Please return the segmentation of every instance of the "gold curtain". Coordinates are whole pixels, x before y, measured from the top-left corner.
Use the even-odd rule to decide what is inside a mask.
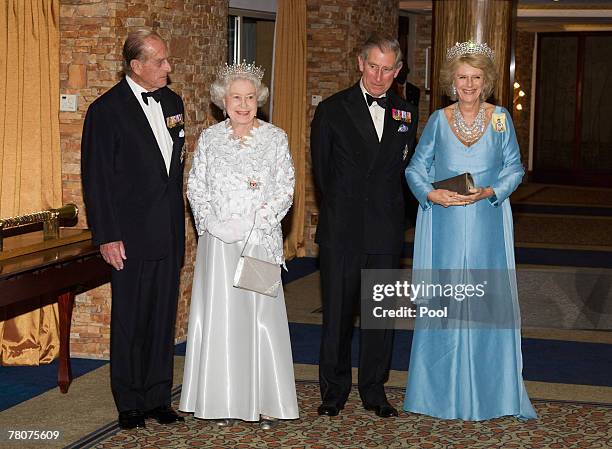
[[[59,18],[60,0],[0,0],[0,121],[4,124],[0,128],[0,217],[9,217],[61,205],[61,160],[59,130]],[[19,307],[0,308],[0,363],[7,365],[35,365],[52,361],[60,351],[57,326],[58,316],[57,303],[23,314]]]
[[[284,247],[285,255],[288,259],[305,256],[304,238],[305,192],[305,175],[306,107],[306,0],[283,0],[278,2],[276,22],[274,66],[274,85],[272,122],[287,132],[295,169],[296,182],[293,206],[285,223],[285,238]]]

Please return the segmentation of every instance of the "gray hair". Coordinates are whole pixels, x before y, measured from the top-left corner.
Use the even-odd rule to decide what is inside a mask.
[[[390,37],[377,34],[372,34],[361,47],[359,55],[363,61],[367,61],[370,50],[377,48],[382,52],[393,51],[395,54],[395,68],[401,66],[402,62],[402,52],[398,40]]]
[[[259,78],[247,72],[244,73],[235,74],[222,77],[217,74],[217,77],[210,87],[210,94],[211,100],[216,106],[222,110],[225,110],[224,101],[223,101],[231,84],[237,80],[246,80],[252,82],[255,87],[258,108],[266,103],[269,95],[269,89]]]
[[[146,48],[147,50],[146,40],[150,38],[158,39],[163,42],[164,42],[161,36],[154,31],[143,29],[139,29],[129,33],[123,46],[122,54],[123,58],[122,63],[122,67],[125,74],[131,75],[132,73],[130,62],[135,59],[142,61],[146,59]]]

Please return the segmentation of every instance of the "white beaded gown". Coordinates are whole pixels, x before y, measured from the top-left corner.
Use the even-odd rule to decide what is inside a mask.
[[[263,415],[281,419],[299,418],[291,349],[283,289],[273,298],[233,287],[233,277],[245,241],[227,244],[212,234],[231,219],[256,220],[245,253],[284,265],[281,227],[280,222],[291,206],[294,186],[294,171],[285,132],[271,124],[260,121],[247,140],[242,142],[233,137],[232,129],[227,119],[202,131],[189,177],[187,192],[199,237],[192,291],[183,383],[179,409],[205,419],[232,418],[255,422]]]

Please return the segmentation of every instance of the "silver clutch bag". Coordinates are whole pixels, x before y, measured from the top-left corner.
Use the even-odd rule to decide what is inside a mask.
[[[239,288],[251,291],[272,297],[277,297],[279,288],[281,284],[281,269],[280,265],[253,257],[243,255],[255,225],[255,216],[254,223],[244,244],[234,275],[233,286]]]
[[[234,277],[234,287],[252,291],[265,295],[273,297],[277,297],[279,288],[281,284],[281,269],[280,265],[276,264],[252,257],[242,255],[238,262]]]

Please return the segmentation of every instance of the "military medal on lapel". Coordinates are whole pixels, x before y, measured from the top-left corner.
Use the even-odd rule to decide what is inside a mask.
[[[183,114],[177,114],[177,115],[166,117],[166,124],[169,129],[176,127],[174,126],[184,125]]]
[[[398,129],[398,132],[406,132],[410,129],[407,125],[411,123],[411,112],[392,108],[392,118],[397,121],[400,121],[401,123]]]

